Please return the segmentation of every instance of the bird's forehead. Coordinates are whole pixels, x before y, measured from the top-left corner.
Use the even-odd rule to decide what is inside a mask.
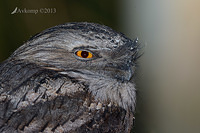
[[[131,41],[131,40],[121,33],[119,33],[108,27],[103,25],[92,23],[83,22],[80,22],[76,23],[68,23],[56,26],[48,29],[44,31],[30,39],[31,42],[31,40],[35,40],[34,44],[39,37],[39,41],[44,40],[48,41],[46,42],[53,41],[59,43],[62,47],[66,47],[69,51],[70,50],[76,47],[86,46],[99,48],[102,49],[111,49],[116,48],[127,43]],[[43,38],[45,39],[40,39]]]
[[[77,32],[73,33],[68,33],[63,36],[64,37],[63,39],[66,45],[64,46],[68,47],[69,50],[74,48],[77,47],[91,47],[99,49],[106,49],[110,50],[118,47],[125,44],[127,41],[126,39],[117,34],[114,36],[112,36],[106,35],[102,33],[96,33],[90,32],[86,33],[80,32],[75,33]]]

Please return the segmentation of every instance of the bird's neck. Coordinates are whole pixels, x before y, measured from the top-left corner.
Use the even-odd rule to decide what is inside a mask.
[[[33,75],[39,71],[38,67],[36,65],[28,63],[18,60],[13,60],[9,59],[0,64],[0,87],[6,89],[10,89],[10,90],[15,88],[20,87],[21,84],[27,80]]]
[[[72,71],[74,72],[67,71],[69,72],[61,72],[61,74],[65,74],[71,77],[72,75],[72,78],[77,80],[77,82],[81,82],[88,86],[88,91],[93,95],[97,102],[101,102],[107,104],[111,103],[119,106],[123,108],[132,112],[133,112],[135,108],[136,92],[134,83],[130,82],[121,82],[115,79],[108,78],[104,77],[89,75],[84,74],[77,72]]]

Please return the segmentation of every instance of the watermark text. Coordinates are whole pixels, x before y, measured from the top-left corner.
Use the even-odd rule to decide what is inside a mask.
[[[21,8],[15,7],[15,9],[10,13],[13,14],[35,14],[35,15],[40,13],[43,14],[55,14],[56,12],[56,8],[45,8],[33,9]]]

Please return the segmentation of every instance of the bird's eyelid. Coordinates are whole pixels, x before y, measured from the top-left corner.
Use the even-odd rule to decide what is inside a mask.
[[[72,53],[76,54],[76,52],[81,51],[85,51],[90,53],[94,55],[95,55],[93,51],[86,49],[81,49],[77,48],[73,50],[72,49]]]

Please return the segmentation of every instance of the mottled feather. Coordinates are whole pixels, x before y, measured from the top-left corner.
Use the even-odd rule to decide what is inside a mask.
[[[137,40],[133,41],[121,33],[119,33],[106,26],[92,23],[82,22],[78,23],[68,23],[50,28],[34,36],[28,41],[14,52],[8,59],[0,64],[0,132],[11,133],[25,132],[29,133],[34,132],[53,132],[60,133],[64,132],[75,133],[102,133],[111,132],[115,133],[130,132],[133,122],[133,117],[135,106],[136,91],[133,79],[135,71],[136,60],[138,55],[138,47]],[[93,53],[93,58],[89,59],[84,59],[77,57],[75,53],[78,50],[84,50]]]

